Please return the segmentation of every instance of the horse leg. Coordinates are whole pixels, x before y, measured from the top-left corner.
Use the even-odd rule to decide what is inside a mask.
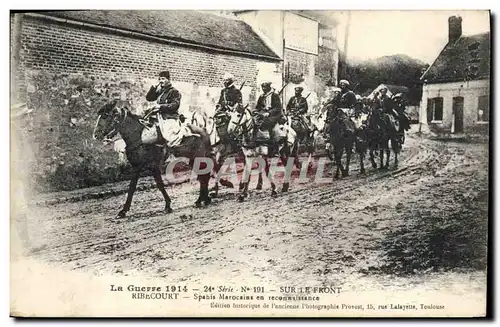
[[[382,170],[384,169],[384,160],[383,162],[385,147],[385,141],[380,148],[380,165],[379,169]]]
[[[363,144],[359,146],[358,155],[359,153],[360,165],[360,172],[361,174],[365,174],[364,161],[365,156],[366,152],[366,149],[365,149]]]
[[[289,190],[289,182],[285,180],[282,187],[282,192],[288,192]],[[286,168],[288,160],[288,159],[285,155],[281,155],[280,158],[280,159],[282,163]],[[286,171],[285,174],[284,178],[286,178]]]
[[[273,197],[277,197],[276,186],[273,179],[273,178],[270,173],[269,175],[270,168],[270,164],[269,159],[267,156],[262,158],[265,160],[265,171],[270,181],[271,187],[271,196]]]
[[[391,149],[390,149],[388,145],[386,149],[385,148],[386,154],[386,161],[385,168],[387,169],[389,168],[390,160]]]
[[[166,192],[164,183],[161,174],[159,167],[154,167],[152,173],[158,188],[162,194],[164,198],[165,202],[165,210],[163,210],[167,213],[171,213],[172,211],[171,204],[171,200],[167,192]]]
[[[393,148],[394,153],[395,157],[394,167],[397,168],[398,166],[398,155],[401,148],[401,144],[397,143],[394,143]]]
[[[258,177],[258,182],[256,188],[256,190],[262,190],[263,182],[262,172],[260,170]]]
[[[294,160],[294,165],[300,170],[302,167],[302,165],[298,157],[299,157],[299,153],[298,152],[299,148],[299,144],[297,140],[296,139],[294,146],[293,144],[293,149],[291,155],[293,156]],[[282,163],[285,165],[288,163]]]
[[[232,182],[224,178],[220,179],[216,178],[215,184],[212,190],[213,192],[209,194],[211,198],[215,198],[218,197],[219,185],[219,184],[225,187],[231,188],[235,188]],[[225,155],[220,155],[218,159],[216,159],[216,162],[213,169],[216,175],[218,174],[223,165],[225,159]]]
[[[126,201],[121,211],[118,213],[117,218],[123,218],[127,215],[126,214],[130,209],[131,204],[132,200],[139,178],[141,169],[137,168],[135,171],[133,176],[130,182]]]
[[[342,170],[342,177],[347,177],[349,174],[349,169],[350,161],[352,153],[352,147],[351,145],[347,145],[345,149],[346,153],[346,165],[344,170]]]
[[[202,199],[204,203],[205,206],[211,204],[212,200],[209,193],[209,189],[210,173],[208,173],[201,176],[200,177],[200,192],[203,196]]]
[[[245,162],[243,174],[239,189],[240,193],[237,200],[242,203],[244,200],[248,195],[248,190],[250,182],[251,176],[252,162],[249,158],[245,157]]]
[[[215,198],[218,197],[219,186],[219,182],[217,178],[216,179],[215,184],[212,190],[213,191],[210,195],[210,196]],[[221,166],[220,162],[216,162],[214,169],[214,171],[216,175],[218,174],[220,170],[222,165]],[[221,183],[222,185],[222,182]]]
[[[218,197],[219,185],[218,181],[216,181],[214,187],[212,189],[212,193],[210,193],[210,195],[212,198],[216,198]]]
[[[211,199],[209,195],[209,191],[208,186],[210,178],[210,173],[206,173],[204,174],[198,175],[198,180],[200,184],[200,187],[199,196],[195,204],[196,207],[201,207],[203,203],[204,204],[207,205],[211,203]],[[207,163],[203,162],[200,165],[200,169],[203,169],[202,170],[206,168],[206,164]]]
[[[242,181],[244,180],[243,177],[241,181],[240,179],[239,188],[239,192],[242,192],[243,191],[245,187],[245,183]],[[247,164],[247,158],[244,158],[244,168],[243,173],[245,173]],[[249,183],[249,178],[248,181]]]
[[[377,167],[377,165],[374,158],[374,151],[375,151],[373,147],[371,147],[369,151],[370,159],[372,166],[372,168],[376,169]]]
[[[340,177],[340,172],[343,171],[343,168],[341,160],[342,156],[343,149],[342,147],[334,146],[334,157],[336,166],[336,170],[335,179],[339,179]],[[339,149],[340,147],[340,151]]]

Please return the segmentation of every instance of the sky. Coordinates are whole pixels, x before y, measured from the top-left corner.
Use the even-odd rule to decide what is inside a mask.
[[[370,59],[393,54],[406,54],[411,57],[431,64],[440,52],[448,40],[448,17],[455,15],[462,16],[462,35],[470,35],[490,31],[489,12],[484,10],[480,11],[443,11],[434,10],[432,11],[351,11],[351,20],[348,47],[348,58],[365,59]],[[337,34],[340,49],[343,49],[347,13],[335,13],[341,22]]]

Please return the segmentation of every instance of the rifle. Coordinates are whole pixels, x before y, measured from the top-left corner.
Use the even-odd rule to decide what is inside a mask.
[[[282,95],[280,94],[282,93],[284,89],[289,83],[288,82],[284,85],[283,86],[279,92],[278,91],[278,95]]]
[[[245,80],[241,85],[239,89],[241,91],[246,82]]]
[[[354,92],[356,89],[360,84],[360,82],[359,82],[353,87],[352,91]]]

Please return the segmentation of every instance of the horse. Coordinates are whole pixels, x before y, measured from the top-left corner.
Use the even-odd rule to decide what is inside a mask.
[[[110,135],[120,134],[126,145],[125,151],[127,159],[133,168],[133,175],[130,181],[126,202],[121,210],[117,215],[118,218],[124,218],[130,209],[132,200],[141,171],[149,168],[165,201],[165,213],[172,213],[171,200],[166,190],[161,175],[160,167],[167,153],[164,144],[145,144],[142,140],[142,133],[146,127],[143,118],[132,113],[128,107],[118,105],[120,101],[115,99],[105,104],[98,112],[98,116],[93,133],[93,138],[99,140],[109,139]],[[189,157],[189,164],[192,168],[195,157],[210,157],[211,152],[209,137],[205,130],[194,126],[188,125],[192,132],[200,136],[186,136],[179,147],[174,149],[168,149],[168,152],[178,157]],[[199,173],[198,178],[200,185],[199,196],[195,203],[196,208],[211,203],[208,188],[210,173]],[[199,168],[204,169],[203,162]]]
[[[241,150],[235,139],[231,139],[227,132],[227,128],[229,121],[229,113],[222,111],[215,113],[213,117],[208,117],[194,113],[191,122],[195,125],[203,128],[205,126],[211,125],[211,144],[215,154],[215,159],[213,172],[217,174],[222,167],[225,159],[230,155],[238,155]],[[212,198],[218,197],[219,188],[219,184],[229,188],[234,188],[234,185],[228,180],[224,178],[216,178],[215,185],[210,194]],[[210,123],[206,123],[209,121],[213,121]]]
[[[341,171],[343,177],[349,176],[349,166],[353,148],[355,143],[355,126],[353,121],[349,117],[347,113],[348,109],[338,108],[332,108],[329,110],[334,110],[330,120],[328,128],[331,146],[333,147],[333,155],[336,166],[335,180],[340,178],[339,174]],[[346,155],[346,164],[345,169],[342,163],[342,157],[345,151]]]
[[[312,128],[311,130],[306,126],[302,120],[303,118],[299,114],[293,113],[287,114],[287,122],[290,127],[295,131],[296,137],[296,142],[292,145],[291,152],[291,157],[298,158],[300,150],[300,145],[305,145],[306,151],[310,159],[312,157],[315,151],[315,137],[319,132],[316,126],[311,122]],[[295,163],[300,170],[300,163],[297,159]]]
[[[360,174],[365,174],[366,173],[364,165],[364,160],[367,151],[369,147],[369,140],[367,134],[367,124],[369,117],[369,113],[360,112],[356,112],[351,119],[353,121],[355,129],[355,152],[359,155],[360,163]]]
[[[368,141],[368,146],[370,150],[370,159],[373,168],[377,169],[377,165],[374,159],[374,151],[379,150],[380,152],[380,169],[384,170],[389,168],[391,146],[395,156],[395,167],[398,167],[398,155],[401,150],[401,138],[399,129],[400,129],[399,121],[395,119],[393,115],[387,113],[380,109],[374,109],[369,117],[366,132],[366,138]],[[384,151],[386,154],[386,162],[384,166]],[[389,140],[391,144],[389,148]]]
[[[270,155],[269,150],[269,144],[272,142],[278,146],[277,152],[283,164],[287,165],[288,159],[291,153],[290,149],[296,144],[296,135],[292,128],[287,124],[276,124],[274,128],[274,137],[272,140],[257,142],[253,139],[254,129],[258,129],[260,124],[256,123],[257,115],[253,115],[248,108],[242,108],[229,113],[230,118],[227,132],[234,138],[241,140],[241,150],[245,157],[245,174],[240,189],[240,193],[237,200],[241,202],[248,196],[248,188],[250,180],[250,175],[246,181],[248,171],[251,167],[253,161],[250,157],[258,157],[263,159],[265,163],[265,172],[270,180],[271,188],[271,196],[277,197],[276,186],[272,177],[269,173],[270,169],[269,159]],[[262,170],[260,169],[259,177],[257,189],[262,189]],[[287,192],[289,189],[289,181],[284,181],[282,188],[282,192]],[[262,131],[257,130],[256,134],[262,137]]]
[[[191,125],[197,126],[205,130],[206,130],[210,137],[211,142],[213,145],[216,141],[216,137],[214,119],[213,117],[209,117],[206,113],[198,111],[199,110],[194,110],[191,116]]]

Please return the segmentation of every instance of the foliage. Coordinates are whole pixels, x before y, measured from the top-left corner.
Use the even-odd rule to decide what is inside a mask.
[[[409,88],[408,101],[410,105],[418,105],[422,95],[422,84],[419,78],[428,66],[428,65],[418,60],[409,57],[405,55],[394,55],[390,56],[386,56],[371,60],[360,62],[350,62],[340,61],[339,68],[340,72],[346,71],[346,76],[339,76],[339,80],[345,78],[350,81],[351,85],[358,85],[354,91],[359,94],[364,94],[369,93],[380,84],[388,84],[401,86],[405,86]]]
[[[123,179],[129,167],[118,160],[118,155],[111,146],[103,146],[102,142],[93,140],[92,133],[97,117],[97,110],[113,97],[128,101],[130,107],[142,109],[147,103],[144,99],[144,83],[131,80],[120,80],[114,77],[105,80],[97,79],[92,76],[79,74],[75,75],[32,72],[27,78],[27,103],[32,112],[24,116],[18,124],[31,147],[30,151],[23,154],[30,163],[29,184],[39,192],[67,190],[98,185]]]

